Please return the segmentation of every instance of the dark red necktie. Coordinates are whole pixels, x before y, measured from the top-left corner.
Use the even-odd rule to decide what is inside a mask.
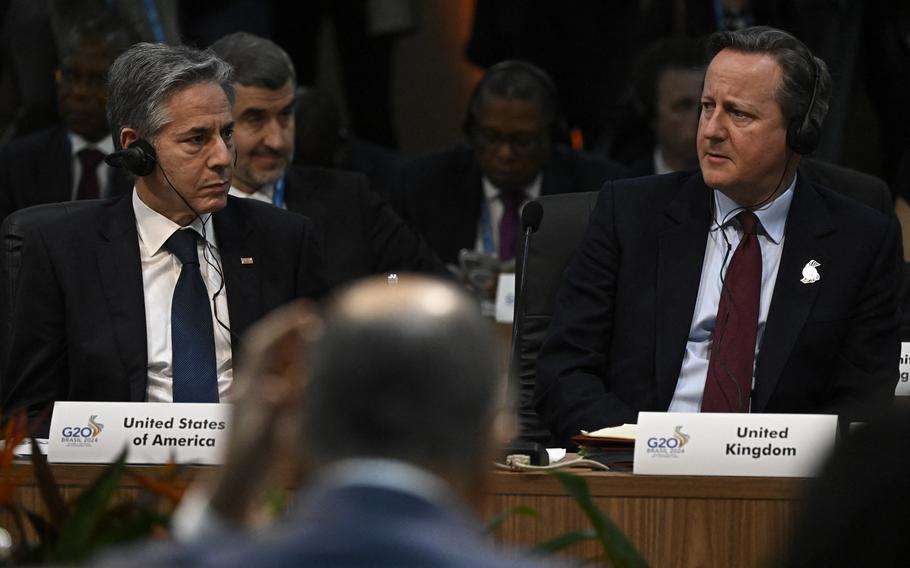
[[[80,200],[87,199],[96,199],[100,197],[100,185],[97,173],[97,169],[104,156],[102,152],[93,148],[84,148],[77,153],[81,164],[81,178],[78,184],[76,198]]]
[[[752,387],[761,285],[762,263],[760,246],[756,233],[758,221],[753,212],[744,211],[736,215],[743,229],[743,234],[724,278],[718,309],[701,412],[748,412]]]
[[[515,254],[515,247],[519,231],[519,209],[525,198],[524,192],[501,192],[499,196],[504,206],[503,213],[499,227],[499,257],[500,261],[506,261],[514,258]]]

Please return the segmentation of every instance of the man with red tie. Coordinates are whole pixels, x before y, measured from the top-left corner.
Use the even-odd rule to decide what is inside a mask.
[[[900,233],[895,220],[810,180],[799,171],[800,158],[816,147],[832,85],[826,66],[795,38],[778,30],[762,27],[714,34],[710,41],[714,56],[707,71],[702,94],[697,143],[700,171],[613,182],[603,188],[581,247],[568,268],[539,360],[535,408],[558,439],[565,442],[580,431],[636,421],[638,411],[836,413],[854,420],[890,402],[897,379],[898,335],[898,296],[902,281]]]
[[[61,50],[64,55],[56,74],[57,98],[61,122],[9,143],[0,152],[0,221],[13,211],[37,204],[122,195],[132,190],[133,180],[127,172],[110,168],[103,161],[103,157],[114,150],[105,115],[105,82],[110,64],[136,40],[136,36],[123,21],[108,15],[77,24],[65,37]]]

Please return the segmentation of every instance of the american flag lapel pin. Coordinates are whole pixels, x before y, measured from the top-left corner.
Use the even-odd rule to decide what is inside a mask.
[[[254,264],[253,258],[251,257],[241,257],[240,261],[242,265],[250,265]]]

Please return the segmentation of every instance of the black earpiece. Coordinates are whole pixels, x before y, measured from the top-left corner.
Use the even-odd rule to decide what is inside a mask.
[[[145,140],[140,138],[131,143],[127,148],[113,153],[105,157],[105,161],[109,166],[126,169],[133,174],[137,176],[145,176],[149,175],[154,171],[157,164],[157,160],[155,151],[151,144]]]
[[[814,75],[814,79],[813,88],[809,103],[806,110],[802,116],[791,121],[787,130],[787,145],[796,153],[802,155],[807,155],[816,149],[820,141],[820,129],[811,121],[811,117],[818,91],[820,70],[814,56],[809,55],[812,63]]]
[[[499,75],[510,72],[523,72],[533,77],[541,86],[544,92],[544,99],[541,103],[542,107],[547,104],[551,104],[554,111],[548,134],[552,143],[568,141],[568,126],[561,112],[556,87],[549,75],[541,68],[531,63],[520,60],[504,60],[490,67],[485,73],[472,92],[467,105],[467,111],[462,124],[462,130],[469,139],[472,135],[476,122],[474,115],[474,108],[488,84],[492,82]]]

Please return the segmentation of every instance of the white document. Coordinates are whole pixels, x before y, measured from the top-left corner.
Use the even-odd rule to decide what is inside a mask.
[[[515,273],[500,273],[499,275],[497,287],[495,309],[495,320],[500,323],[512,323],[514,318],[515,298]]]
[[[910,343],[906,342],[901,342],[901,349],[899,367],[899,380],[896,387],[895,394],[897,396],[910,396]]]

